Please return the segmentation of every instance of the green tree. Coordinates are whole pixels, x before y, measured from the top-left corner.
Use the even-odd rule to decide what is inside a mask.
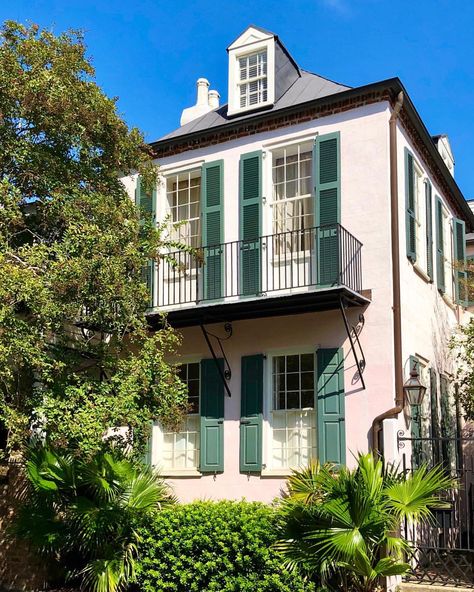
[[[98,452],[89,459],[83,460],[47,447],[39,446],[27,451],[27,471],[29,486],[15,525],[17,535],[27,540],[32,547],[58,568],[59,582],[65,578],[81,584],[81,588],[95,592],[114,592],[124,588],[134,576],[139,538],[135,526],[148,515],[175,503],[166,486],[149,468],[135,464],[116,451],[108,452]]]
[[[32,425],[44,426],[48,440],[57,445],[90,454],[102,446],[104,431],[108,426],[127,426],[133,429],[134,449],[143,449],[150,419],[157,417],[172,425],[178,424],[185,409],[186,392],[176,373],[176,368],[165,363],[165,356],[176,349],[180,338],[169,328],[150,334],[145,315],[149,295],[140,275],[147,261],[168,245],[165,230],[136,210],[119,177],[138,171],[146,188],[155,183],[157,174],[141,132],[129,129],[117,111],[116,100],[107,97],[96,83],[81,33],[73,31],[57,35],[33,25],[28,27],[7,21],[0,32],[0,417],[8,432],[9,451],[21,450],[30,435]]]
[[[410,569],[404,558],[410,550],[410,542],[397,535],[403,520],[416,525],[431,518],[431,509],[446,506],[441,499],[442,492],[454,484],[439,468],[429,469],[423,466],[407,476],[391,467],[383,467],[382,461],[368,454],[358,457],[357,467],[353,470],[343,467],[338,472],[328,465],[311,464],[308,468],[294,472],[288,479],[288,496],[282,500],[283,523],[281,539],[276,546],[283,554],[289,567],[299,568],[334,590],[369,592],[375,591],[385,577],[404,574]]]

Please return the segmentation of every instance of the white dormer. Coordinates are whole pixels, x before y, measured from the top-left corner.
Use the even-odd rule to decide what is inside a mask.
[[[227,48],[229,59],[228,115],[235,115],[273,105],[275,101],[275,35],[269,32],[254,26],[250,26]]]
[[[433,138],[440,154],[448,169],[452,176],[454,177],[454,158],[451,146],[447,135],[443,134],[436,136]]]

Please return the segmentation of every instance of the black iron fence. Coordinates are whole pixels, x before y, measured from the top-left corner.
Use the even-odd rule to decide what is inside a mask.
[[[474,432],[468,431],[458,437],[448,438],[405,438],[403,432],[399,434],[399,447],[403,450],[402,459],[404,471],[410,471],[413,467],[423,463],[431,466],[440,465],[457,483],[457,487],[446,491],[444,495],[446,508],[433,510],[433,521],[418,528],[405,522],[402,534],[413,543],[413,551],[410,560],[412,568],[406,579],[413,582],[474,588]]]
[[[169,306],[249,296],[255,296],[307,288],[318,289],[344,285],[357,293],[362,290],[361,243],[339,224],[335,224],[268,235],[255,239],[241,240],[202,247],[195,252],[179,251],[171,253],[157,267],[158,306]]]

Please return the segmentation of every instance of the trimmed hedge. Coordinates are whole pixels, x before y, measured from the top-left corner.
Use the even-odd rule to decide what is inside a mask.
[[[158,512],[138,529],[141,541],[137,566],[137,582],[140,589],[146,592],[314,592],[313,584],[304,582],[299,574],[286,571],[282,566],[282,560],[271,547],[275,540],[276,510],[262,503],[222,501],[218,502],[201,501]]]

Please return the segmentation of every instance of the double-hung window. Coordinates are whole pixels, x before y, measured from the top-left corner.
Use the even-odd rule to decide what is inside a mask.
[[[162,431],[162,442],[159,452],[158,465],[165,475],[167,471],[175,471],[198,470],[199,466],[200,434],[200,362],[181,364],[180,369],[180,378],[188,387],[188,413],[184,419],[179,431]]]
[[[239,72],[239,80],[238,84],[239,92],[240,109],[266,103],[268,98],[267,61],[267,50],[262,50],[238,58]]]
[[[313,225],[312,170],[312,143],[306,143],[281,148],[272,152],[273,208],[273,233],[278,236],[277,247],[280,252],[284,249],[288,252],[308,249],[310,245],[311,234],[309,230]]]
[[[172,225],[172,231],[171,238],[192,247],[196,248],[200,246],[201,238],[200,211],[201,173],[198,168],[197,170],[184,172],[168,176],[166,180],[166,189],[168,208]]]
[[[285,470],[307,465],[310,459],[316,457],[316,423],[315,400],[315,353],[298,353],[287,355],[276,355],[272,357],[272,397],[270,422],[271,426],[271,448],[270,461],[272,470]]]

